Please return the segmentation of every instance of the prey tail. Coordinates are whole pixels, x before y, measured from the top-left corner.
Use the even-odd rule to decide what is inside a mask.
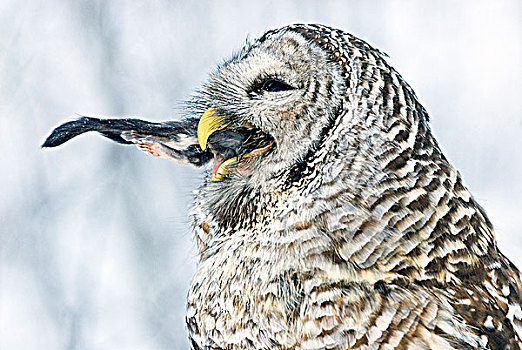
[[[65,123],[55,128],[42,145],[42,147],[56,147],[68,141],[77,136],[90,131],[95,131],[116,142],[124,144],[134,144],[133,140],[129,140],[125,135],[132,131],[147,134],[168,133],[168,131],[172,131],[172,127],[167,127],[161,123],[153,123],[137,119],[102,119],[91,117],[81,117],[79,119]]]
[[[129,129],[124,120],[112,119],[101,119],[90,117],[81,117],[79,119],[65,123],[55,128],[42,145],[42,147],[56,147],[68,141],[77,136],[90,131],[96,131],[116,142],[127,144],[133,143],[123,139],[121,136],[122,132]]]

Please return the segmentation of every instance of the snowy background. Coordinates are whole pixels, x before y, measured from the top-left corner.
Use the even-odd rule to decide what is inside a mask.
[[[268,29],[296,22],[317,22],[339,27],[358,35],[391,55],[391,61],[413,87],[431,115],[433,130],[447,156],[462,173],[466,183],[494,222],[500,247],[518,266],[522,266],[522,107],[522,3],[518,1],[266,1],[254,3],[246,1],[48,1],[0,0],[0,220],[0,349],[188,349],[183,319],[185,298],[197,257],[187,217],[191,194],[202,176],[198,171],[152,158],[131,147],[122,147],[95,135],[87,134],[57,149],[41,150],[39,146],[55,125],[84,113],[112,116],[136,116],[151,120],[176,119],[183,109],[182,101],[202,83],[215,66],[242,46],[247,36],[255,37]]]

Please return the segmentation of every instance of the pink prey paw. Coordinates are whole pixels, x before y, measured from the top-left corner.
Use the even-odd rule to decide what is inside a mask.
[[[136,146],[142,151],[151,155],[155,157],[160,157],[161,155],[161,148],[160,144],[154,141],[147,139],[141,139],[136,142]]]

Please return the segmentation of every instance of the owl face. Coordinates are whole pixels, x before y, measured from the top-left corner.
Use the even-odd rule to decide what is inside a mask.
[[[338,63],[331,61],[325,51],[297,32],[284,30],[249,44],[238,54],[219,68],[195,99],[200,111],[207,110],[200,122],[198,133],[200,145],[204,148],[208,147],[214,155],[212,172],[214,180],[238,176],[260,178],[273,176],[302,160],[307,153],[317,147],[326,129],[337,116],[345,89]]]

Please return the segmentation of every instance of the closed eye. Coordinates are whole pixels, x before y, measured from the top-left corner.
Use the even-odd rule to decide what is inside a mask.
[[[283,91],[294,90],[295,88],[288,84],[276,79],[267,79],[258,84],[257,85],[254,89],[254,91],[259,92],[279,92]]]

